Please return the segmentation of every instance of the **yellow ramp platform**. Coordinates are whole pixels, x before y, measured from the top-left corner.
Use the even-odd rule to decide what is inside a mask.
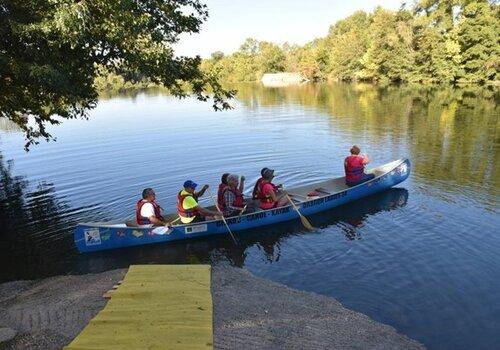
[[[213,349],[212,313],[212,301],[210,289],[210,265],[132,265],[121,284],[105,307],[65,349],[71,350],[82,349]]]

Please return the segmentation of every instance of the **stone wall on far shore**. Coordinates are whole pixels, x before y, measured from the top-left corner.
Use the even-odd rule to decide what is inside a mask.
[[[299,73],[284,72],[282,73],[266,73],[262,76],[261,81],[265,87],[274,87],[287,86],[291,85],[300,84],[308,80]]]

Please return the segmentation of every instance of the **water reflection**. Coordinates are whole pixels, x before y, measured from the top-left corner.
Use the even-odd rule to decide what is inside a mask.
[[[382,87],[365,84],[339,84],[319,85],[307,84],[293,87],[269,89],[259,85],[237,85],[238,97],[247,108],[255,108],[294,104],[311,108],[329,114],[332,133],[341,133],[352,139],[356,139],[369,132],[370,138],[380,140],[386,148],[398,150],[403,142],[407,144],[414,167],[414,174],[428,184],[439,187],[446,191],[456,191],[457,186],[472,186],[471,194],[480,190],[483,194],[481,199],[492,209],[498,204],[497,200],[500,186],[500,148],[494,146],[500,141],[500,116],[498,108],[499,89],[491,87],[469,87],[465,88],[396,86]]]
[[[84,217],[91,208],[71,208],[65,198],[56,194],[53,184],[43,181],[35,185],[31,184],[25,177],[12,175],[14,163],[11,159],[6,162],[0,152],[0,225],[2,229],[0,235],[0,267],[0,281],[23,278],[38,278],[46,274],[68,273],[68,266],[63,263],[76,254],[71,234],[67,231],[74,226],[78,218]]]

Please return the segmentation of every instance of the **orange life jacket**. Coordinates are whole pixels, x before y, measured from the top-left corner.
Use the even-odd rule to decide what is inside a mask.
[[[178,214],[183,217],[190,218],[199,215],[199,212],[197,208],[185,209],[183,206],[183,202],[186,197],[192,197],[194,198],[192,194],[188,193],[189,194],[182,194],[182,190],[178,193],[178,197],[177,206]]]

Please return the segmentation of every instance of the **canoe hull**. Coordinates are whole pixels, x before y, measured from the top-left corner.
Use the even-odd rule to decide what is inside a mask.
[[[221,220],[187,225],[177,225],[169,229],[162,227],[153,228],[147,227],[127,227],[122,224],[111,224],[99,223],[79,224],[74,233],[74,239],[78,250],[83,253],[134,246],[189,239],[221,234],[227,234],[227,229]],[[314,199],[304,201],[296,205],[305,216],[321,212],[353,201],[387,189],[404,181],[410,174],[411,165],[408,159],[401,160],[389,163],[390,167],[383,174],[368,182]],[[291,206],[277,208],[226,219],[232,231],[241,231],[297,219],[298,215]]]

